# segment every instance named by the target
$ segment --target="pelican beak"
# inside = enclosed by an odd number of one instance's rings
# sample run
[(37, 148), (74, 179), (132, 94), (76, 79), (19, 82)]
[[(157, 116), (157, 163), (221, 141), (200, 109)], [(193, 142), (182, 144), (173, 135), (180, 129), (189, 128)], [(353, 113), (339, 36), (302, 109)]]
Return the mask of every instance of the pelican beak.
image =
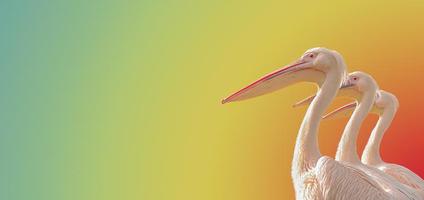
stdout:
[(312, 95), (308, 97), (295, 103), (292, 107), (294, 108), (302, 106), (309, 105), (315, 97), (317, 95)]
[(348, 97), (352, 98), (356, 100), (360, 100), (362, 97), (362, 93), (358, 91), (358, 90), (355, 86), (350, 80), (347, 80), (343, 82), (338, 92), (337, 97)]
[[(346, 117), (350, 116), (355, 108), (356, 108), (357, 102), (354, 102), (350, 103), (338, 108), (322, 117), (324, 119), (335, 119), (339, 118)], [(374, 104), (370, 112), (371, 113), (379, 115), (382, 115), (384, 110), (383, 109), (376, 106), (376, 104)]]
[[(362, 95), (357, 89), (356, 90), (353, 84), (347, 83), (343, 83), (338, 92), (336, 96), (337, 97), (347, 97), (355, 99), (359, 99), (363, 96)], [(312, 95), (293, 104), (293, 108), (309, 105), (311, 104), (316, 95)]]
[(350, 80), (347, 80), (343, 81), (343, 82), (340, 88), (341, 89), (350, 88), (354, 86), (354, 84), (352, 84)]
[(352, 112), (356, 106), (357, 105), (356, 102), (351, 102), (353, 103), (350, 103), (338, 108), (335, 110), (329, 113), (322, 117), (324, 119), (333, 119), (342, 117), (346, 117), (352, 114)]
[(222, 104), (230, 102), (239, 101), (252, 98), (276, 91), (276, 90), (284, 88), (295, 83), (302, 82), (312, 82), (321, 83), (325, 76), (323, 72), (318, 70), (314, 68), (312, 62), (308, 62), (300, 60), (292, 64), (279, 69), (273, 72), (262, 77), (245, 87), (222, 100)]

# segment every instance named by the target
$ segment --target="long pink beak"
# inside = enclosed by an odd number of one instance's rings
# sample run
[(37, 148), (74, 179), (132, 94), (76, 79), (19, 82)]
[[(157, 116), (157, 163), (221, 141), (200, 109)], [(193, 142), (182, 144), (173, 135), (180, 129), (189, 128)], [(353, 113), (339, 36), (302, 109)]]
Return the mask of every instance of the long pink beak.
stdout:
[(295, 103), (294, 105), (293, 103), (293, 108), (299, 107), (301, 106), (308, 105), (312, 102), (316, 95), (312, 95), (308, 97)]
[[(298, 61), (293, 64), (285, 67), (284, 67), (264, 76), (245, 87), (222, 100), (222, 104), (230, 102), (243, 100), (263, 95), (277, 90), (292, 84), (293, 83), (301, 81), (315, 76), (316, 70), (306, 70), (307, 69), (311, 69), (311, 63), (303, 61)], [(305, 71), (306, 73), (299, 73)], [(307, 72), (306, 71), (311, 71)]]
[[(350, 103), (340, 107), (329, 113), (324, 116), (323, 115), (323, 119), (333, 119), (337, 118), (346, 117), (350, 116), (357, 105), (357, 102), (352, 102)], [(375, 102), (370, 112), (371, 113), (379, 115), (381, 115), (384, 109), (377, 106)]]
[[(356, 99), (360, 98), (363, 95), (359, 91), (352, 87), (353, 85), (349, 82), (344, 82), (340, 88), (336, 96), (339, 97), (350, 97)], [(294, 104), (293, 103), (293, 108), (310, 105), (316, 95), (312, 95), (308, 97), (299, 101)]]
[(332, 119), (340, 117), (345, 117), (351, 115), (352, 110), (353, 111), (357, 104), (356, 102), (351, 102), (353, 103), (350, 103), (338, 108), (335, 110), (327, 114), (322, 117), (324, 119)]

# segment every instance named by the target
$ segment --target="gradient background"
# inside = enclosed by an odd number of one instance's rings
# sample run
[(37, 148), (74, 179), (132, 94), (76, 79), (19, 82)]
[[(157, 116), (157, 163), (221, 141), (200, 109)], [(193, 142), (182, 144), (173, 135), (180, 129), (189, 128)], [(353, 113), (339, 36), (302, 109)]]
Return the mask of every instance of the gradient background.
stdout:
[[(424, 109), (423, 81), (424, 37), (424, 1), (413, 1), (358, 3), (354, 1), (347, 3), (304, 1), (285, 3), (281, 1), (191, 1), (47, 1), (14, 0), (0, 3), (0, 117), (0, 199), (65, 200), (121, 199), (164, 200), (235, 200), (294, 199), (290, 175), (290, 166), (295, 138), (306, 108), (292, 109), (291, 104), (314, 92), (315, 88), (309, 84), (300, 84), (272, 94), (240, 103), (221, 105), (219, 100), (259, 77), (299, 57), (308, 47), (323, 46), (334, 49), (342, 53), (351, 71), (360, 70), (370, 73), (378, 80), (380, 87), (397, 95), (400, 101), (400, 109), (382, 145), (383, 158), (387, 161), (402, 164), (424, 177), (424, 126), (421, 122)], [(321, 126), (320, 143), (322, 153), (333, 156), (342, 130), (347, 119), (323, 122)], [(371, 115), (361, 131), (359, 146), (361, 150), (377, 117)], [(343, 104), (348, 100), (336, 100), (335, 106)]]

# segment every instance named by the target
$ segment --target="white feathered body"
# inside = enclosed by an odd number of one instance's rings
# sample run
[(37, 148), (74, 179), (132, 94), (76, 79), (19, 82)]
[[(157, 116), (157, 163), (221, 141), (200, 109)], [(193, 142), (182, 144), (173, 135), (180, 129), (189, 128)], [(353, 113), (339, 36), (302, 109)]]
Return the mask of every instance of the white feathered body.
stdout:
[(382, 171), (386, 174), (389, 175), (398, 181), (413, 188), (424, 191), (424, 180), (413, 172), (405, 167), (395, 164), (384, 163), (376, 166), (373, 167), (375, 167)]
[(396, 199), (382, 188), (380, 184), (364, 172), (348, 164), (342, 164), (327, 156), (322, 156), (317, 162), (315, 167), (307, 171), (300, 177), (294, 180), (294, 184), (296, 192), (296, 199), (301, 200), (354, 200), (358, 199), (365, 200), (385, 200)]

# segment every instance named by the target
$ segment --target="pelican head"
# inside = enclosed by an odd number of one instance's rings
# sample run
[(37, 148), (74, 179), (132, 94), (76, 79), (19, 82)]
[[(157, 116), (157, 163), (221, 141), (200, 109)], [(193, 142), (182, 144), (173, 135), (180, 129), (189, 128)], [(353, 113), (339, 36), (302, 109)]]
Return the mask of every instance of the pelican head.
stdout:
[(222, 104), (230, 102), (245, 100), (276, 91), (276, 90), (284, 88), (295, 83), (304, 82), (312, 82), (321, 85), (328, 75), (331, 74), (335, 79), (332, 83), (341, 85), (342, 80), (345, 75), (346, 67), (341, 56), (338, 52), (324, 48), (319, 47), (307, 50), (301, 57), (292, 64), (281, 68), (261, 78), (222, 100)]
[(375, 101), (375, 105), (377, 108), (384, 109), (390, 107), (391, 107), (397, 110), (399, 106), (399, 102), (396, 96), (389, 92), (383, 90), (379, 90)]
[(360, 93), (364, 93), (369, 91), (374, 92), (378, 90), (378, 86), (376, 82), (372, 76), (364, 72), (357, 71), (349, 74), (347, 78), (343, 83), (341, 89), (341, 90), (348, 89), (353, 89), (359, 92)]

